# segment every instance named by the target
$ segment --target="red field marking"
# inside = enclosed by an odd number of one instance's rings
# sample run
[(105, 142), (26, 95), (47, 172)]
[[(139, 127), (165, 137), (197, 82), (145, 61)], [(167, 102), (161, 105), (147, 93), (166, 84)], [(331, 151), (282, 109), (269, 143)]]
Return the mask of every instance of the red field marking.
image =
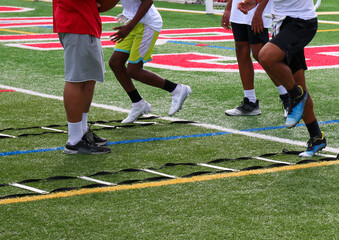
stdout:
[(232, 32), (232, 30), (226, 30), (220, 27), (216, 27), (212, 28), (206, 28), (184, 29), (166, 29), (162, 30), (159, 36), (159, 39), (163, 39), (180, 41), (184, 41), (207, 42), (215, 42), (232, 41), (234, 40)]
[[(63, 49), (63, 48), (60, 42), (39, 42), (37, 43), (30, 43), (12, 44), (5, 44), (8, 46), (16, 47), (34, 50), (46, 51), (55, 50), (59, 50)], [(102, 46), (104, 48), (109, 47), (113, 48), (115, 45), (116, 44), (109, 40), (101, 40)]]
[[(224, 55), (212, 55), (194, 52), (194, 53), (159, 54), (154, 56), (153, 61), (147, 64), (149, 66), (174, 70), (193, 71), (238, 71), (238, 66), (235, 57)], [(157, 41), (157, 45), (162, 44), (169, 40), (181, 42), (185, 41), (202, 42), (195, 46), (203, 47), (207, 45), (206, 42), (213, 42), (234, 41), (231, 30), (227, 31), (220, 27), (217, 28), (174, 29), (166, 29), (162, 30)], [(37, 50), (59, 50), (63, 48), (58, 40), (58, 36), (54, 33), (49, 34), (7, 35), (0, 35), (0, 42), (13, 42), (26, 41), (25, 43), (19, 44), (5, 44), (9, 46)], [(307, 66), (311, 69), (339, 68), (339, 45), (332, 45), (328, 46), (314, 46), (305, 48), (305, 53)], [(103, 32), (101, 41), (103, 47), (114, 47), (115, 44), (108, 39), (113, 32)], [(260, 71), (264, 71), (258, 63), (254, 63), (255, 70)], [(49, 40), (54, 42), (38, 42), (36, 41)], [(34, 18), (38, 21), (43, 21), (47, 19)], [(108, 21), (113, 20), (110, 16), (107, 20)]]
[(4, 35), (0, 35), (0, 42), (11, 42), (28, 41), (32, 41), (51, 40), (58, 40), (58, 35), (55, 33), (51, 33), (47, 34), (24, 34)]
[(27, 8), (18, 7), (10, 6), (0, 6), (0, 13), (11, 12), (22, 12), (34, 10), (35, 9)]
[[(183, 53), (161, 54), (153, 55), (153, 61), (146, 64), (146, 66), (165, 69), (185, 71), (200, 71), (209, 72), (213, 71), (222, 72), (227, 72), (238, 71), (238, 65), (235, 57), (231, 57), (219, 55), (213, 55), (194, 52), (190, 53)], [(307, 66), (310, 70), (315, 69), (339, 68), (339, 45), (331, 45), (329, 46), (314, 46), (305, 48), (305, 54)], [(258, 63), (254, 63), (254, 69), (258, 71), (263, 71), (262, 67)]]
[(305, 52), (306, 62), (309, 69), (313, 69), (334, 68), (338, 68), (339, 66), (339, 45), (330, 45), (326, 46), (319, 46), (307, 47), (305, 48)]
[(0, 93), (5, 92), (15, 92), (15, 90), (9, 89), (0, 89)]
[[(161, 40), (191, 41), (202, 42), (215, 42), (232, 41), (234, 40), (233, 35), (231, 30), (225, 30), (221, 28), (199, 28), (197, 29), (181, 29), (169, 29), (161, 31), (158, 39)], [(53, 40), (58, 40), (57, 34), (52, 33), (48, 34), (26, 34), (20, 35), (16, 34), (12, 35), (0, 35), (0, 42), (7, 42), (30, 41)], [(113, 30), (112, 32), (102, 32), (102, 38), (107, 38), (113, 34)], [(113, 20), (107, 19), (107, 22), (111, 21), (112, 23)]]
[[(11, 28), (26, 27), (47, 26), (52, 26), (53, 24), (53, 18), (51, 17), (2, 17), (4, 18), (0, 18), (0, 28)], [(114, 17), (110, 16), (101, 16), (102, 23), (117, 23), (118, 20)]]

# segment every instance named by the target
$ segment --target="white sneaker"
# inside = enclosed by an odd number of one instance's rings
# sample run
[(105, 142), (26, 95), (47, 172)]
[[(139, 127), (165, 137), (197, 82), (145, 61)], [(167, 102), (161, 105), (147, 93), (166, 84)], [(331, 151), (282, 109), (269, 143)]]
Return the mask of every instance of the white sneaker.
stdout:
[(180, 90), (176, 91), (176, 88), (172, 93), (172, 100), (171, 107), (169, 111), (169, 115), (171, 116), (173, 115), (180, 110), (181, 110), (183, 104), (186, 99), (192, 92), (191, 88), (188, 86), (182, 84), (178, 84), (177, 88), (178, 87), (180, 87)]
[(136, 103), (133, 103), (132, 105), (132, 109), (131, 109), (129, 114), (127, 118), (122, 121), (121, 123), (131, 123), (135, 121), (141, 116), (144, 114), (149, 114), (147, 113), (151, 112), (151, 104), (150, 104), (143, 99)]

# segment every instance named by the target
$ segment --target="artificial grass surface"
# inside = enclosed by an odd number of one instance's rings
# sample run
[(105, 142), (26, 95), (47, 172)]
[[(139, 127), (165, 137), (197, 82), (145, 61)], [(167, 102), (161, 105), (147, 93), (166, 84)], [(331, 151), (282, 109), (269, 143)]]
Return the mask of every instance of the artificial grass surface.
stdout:
[[(22, 203), (0, 205), (0, 239), (335, 239), (339, 237), (337, 228), (338, 222), (338, 165), (313, 168), (166, 186), (122, 191), (100, 193)], [(255, 157), (265, 153), (280, 152), (284, 149), (302, 151), (304, 147), (234, 134), (224, 134), (219, 136), (190, 137), (180, 139), (108, 145), (112, 150), (112, 154), (97, 156), (70, 156), (62, 154), (62, 150), (4, 156), (0, 157), (1, 172), (0, 184), (11, 183), (33, 178), (42, 179), (54, 176), (87, 176), (100, 171), (117, 171), (130, 168), (157, 168), (167, 163), (204, 163), (221, 158)], [(175, 117), (237, 130), (282, 126), (284, 121), (277, 91), (265, 73), (257, 73), (255, 83), (257, 96), (260, 100), (262, 116), (233, 118), (224, 116), (225, 109), (236, 107), (242, 99), (242, 90), (238, 73), (198, 72), (177, 71), (146, 67), (160, 75), (176, 82), (191, 85), (193, 93), (185, 103), (183, 108)], [(64, 83), (62, 50), (52, 51), (37, 51), (6, 46), (0, 43), (0, 84), (58, 96), (62, 96)], [(62, 101), (33, 96), (17, 92), (0, 93), (0, 129), (66, 124)], [(306, 71), (307, 84), (315, 103), (315, 109), (318, 121), (329, 121), (338, 120), (338, 68)], [(152, 119), (156, 124), (144, 127), (135, 127), (96, 131), (100, 136), (109, 138), (110, 142), (126, 141), (215, 133), (221, 131), (185, 124), (174, 124), (162, 119)], [(0, 139), (0, 153), (16, 151), (49, 149), (65, 146), (66, 134), (46, 134), (39, 136)], [(113, 76), (107, 64), (113, 48), (103, 48), (107, 71), (104, 84), (97, 84), (94, 102), (130, 109), (131, 105), (127, 96)], [(220, 27), (221, 16), (160, 11), (164, 20), (164, 29), (210, 27)], [(171, 99), (171, 94), (136, 82), (141, 95), (152, 104), (153, 114), (167, 117)], [(236, 57), (234, 50), (192, 46), (174, 43), (155, 46), (154, 54), (195, 52)], [(2, 0), (1, 5), (31, 7), (37, 10), (17, 14), (1, 13), (0, 17), (21, 16), (52, 16), (51, 3), (13, 0)], [(254, 132), (281, 138), (306, 142), (308, 138), (306, 127), (297, 127), (291, 130), (279, 129)], [(319, 23), (319, 30), (332, 30), (324, 32), (319, 31), (310, 46), (337, 44), (338, 34), (336, 25)], [(78, 187), (91, 183), (78, 179), (33, 182), (26, 185), (49, 191), (63, 187)], [(134, 179), (144, 179), (155, 175), (143, 172), (121, 172), (117, 174), (95, 177), (102, 181), (116, 182)], [(89, 117), (91, 121), (124, 119), (126, 113), (92, 107)], [(157, 170), (170, 175), (181, 176), (198, 171), (214, 171), (200, 166), (177, 166)], [(237, 161), (227, 161), (216, 165), (229, 168), (240, 169), (251, 166), (267, 166), (272, 163), (252, 159)], [(321, 125), (331, 148), (339, 148), (338, 122)], [(203, 6), (182, 5), (156, 1), (155, 6), (202, 10)], [(0, 188), (0, 196), (24, 193), (29, 191), (7, 186)], [(294, 155), (278, 155), (269, 157), (274, 160), (295, 163), (302, 160)], [(335, 0), (323, 2), (318, 11), (338, 11)], [(31, 27), (14, 30), (42, 33), (51, 33), (51, 28)], [(207, 44), (232, 48), (234, 42), (217, 42)], [(321, 16), (319, 20), (338, 21), (338, 15)], [(115, 16), (123, 9), (117, 8), (104, 14)], [(103, 24), (103, 31), (110, 31), (114, 24)], [(0, 133), (18, 135), (23, 131), (6, 131)], [(44, 130), (32, 129), (24, 132), (36, 133)], [(0, 34), (15, 34), (1, 31)]]

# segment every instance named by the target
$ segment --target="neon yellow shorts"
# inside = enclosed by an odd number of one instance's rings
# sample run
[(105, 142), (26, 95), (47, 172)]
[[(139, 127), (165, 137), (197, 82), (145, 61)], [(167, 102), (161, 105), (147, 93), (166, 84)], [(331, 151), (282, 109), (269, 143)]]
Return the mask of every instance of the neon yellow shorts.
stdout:
[(123, 52), (129, 54), (129, 59), (127, 60), (131, 63), (137, 63), (141, 61), (145, 63), (152, 60), (152, 52), (157, 39), (159, 35), (159, 32), (155, 31), (144, 24), (138, 23), (135, 27), (123, 41), (117, 43), (114, 50), (115, 51)]

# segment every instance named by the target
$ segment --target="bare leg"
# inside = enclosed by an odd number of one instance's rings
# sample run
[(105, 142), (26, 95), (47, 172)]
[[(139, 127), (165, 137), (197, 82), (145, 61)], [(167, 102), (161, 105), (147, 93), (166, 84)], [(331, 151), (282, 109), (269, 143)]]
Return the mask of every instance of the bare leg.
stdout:
[(244, 90), (250, 90), (254, 89), (254, 70), (252, 60), (250, 56), (250, 46), (248, 42), (237, 42), (235, 43), (236, 49), (236, 53), (239, 69), (240, 76)]
[(114, 51), (114, 52), (109, 61), (109, 65), (117, 79), (126, 92), (131, 92), (135, 90), (137, 90), (136, 89), (128, 73), (125, 65), (127, 60), (129, 56), (128, 54), (122, 52)]
[[(251, 45), (252, 55), (254, 59), (258, 62), (259, 62), (259, 58), (258, 56), (261, 49), (263, 48), (264, 44), (260, 43), (259, 44), (255, 44)], [(280, 86), (281, 84), (276, 80), (268, 73), (267, 73), (272, 81), (276, 87)]]
[(127, 67), (127, 71), (129, 75), (130, 76), (134, 79), (135, 79), (145, 84), (156, 87), (161, 88), (163, 88), (166, 80), (158, 75), (152, 72), (143, 69), (143, 63), (141, 60), (140, 62), (135, 64), (129, 63)]
[(65, 83), (64, 94), (64, 105), (66, 112), (68, 122), (73, 122), (71, 123), (80, 122), (82, 119), (83, 108), (84, 102), (84, 98), (82, 90), (84, 85), (84, 83), (75, 83), (67, 82)]
[(259, 61), (261, 65), (272, 79), (284, 86), (286, 90), (290, 90), (295, 86), (296, 82), (289, 67), (288, 66), (284, 61), (285, 57), (285, 53), (277, 46), (269, 42), (262, 49), (259, 53)]
[(143, 69), (143, 62), (135, 63), (137, 64), (128, 63), (128, 67), (125, 66), (126, 62), (128, 58), (128, 54), (120, 52), (114, 52), (109, 62), (109, 64), (117, 79), (122, 86), (126, 92), (131, 92), (136, 89), (133, 83), (131, 78), (135, 79), (148, 85), (155, 86), (153, 87), (163, 88), (165, 84), (165, 79), (152, 72)]
[(92, 80), (94, 81), (89, 81), (85, 82), (85, 83), (82, 90), (84, 98), (83, 109), (83, 113), (88, 113), (90, 109), (91, 103), (93, 98), (96, 81)]

